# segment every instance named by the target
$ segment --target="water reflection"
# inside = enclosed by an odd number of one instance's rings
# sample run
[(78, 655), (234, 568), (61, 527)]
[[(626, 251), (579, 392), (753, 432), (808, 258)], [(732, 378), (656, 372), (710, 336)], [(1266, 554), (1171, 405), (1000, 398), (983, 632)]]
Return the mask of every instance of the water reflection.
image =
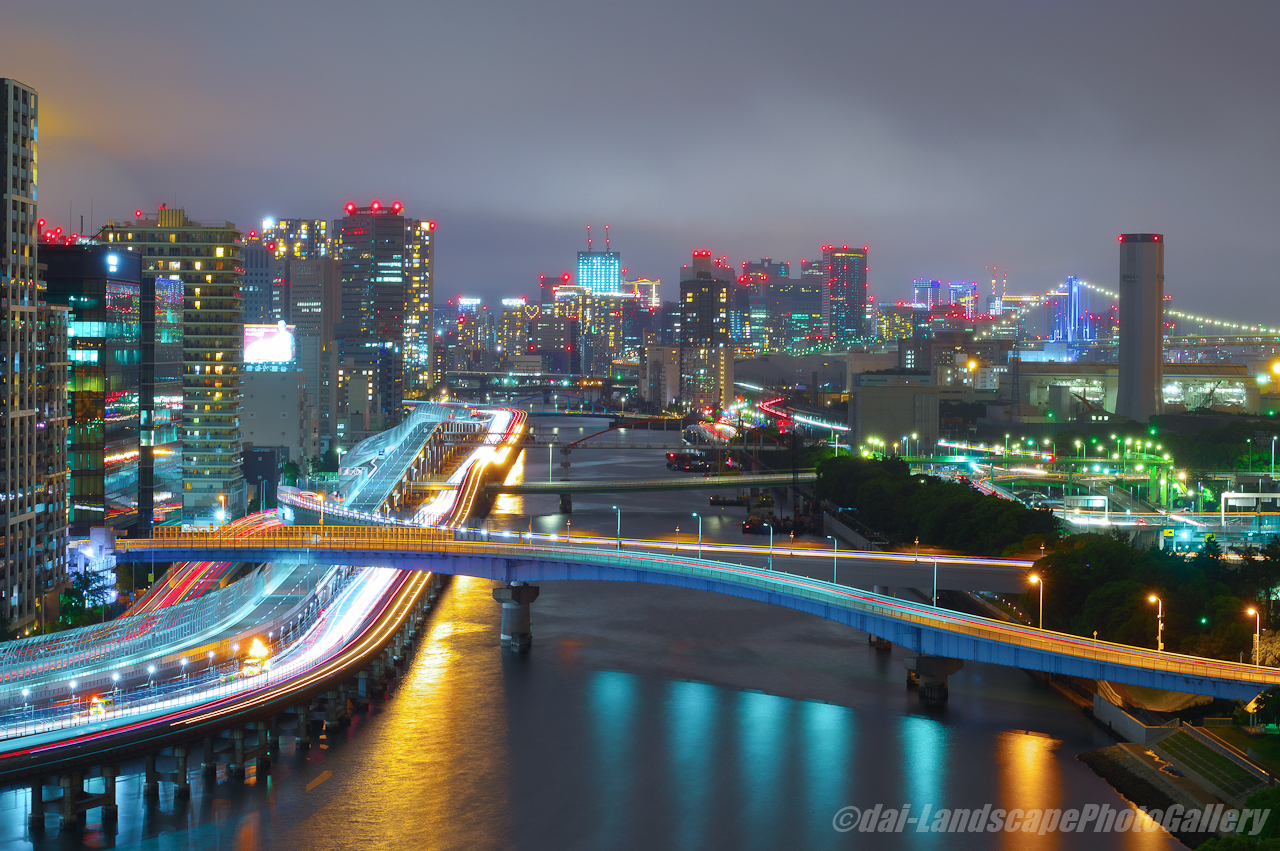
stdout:
[(668, 771), (671, 779), (669, 801), (672, 812), (672, 849), (697, 849), (705, 847), (709, 839), (711, 793), (714, 786), (714, 755), (720, 746), (715, 720), (719, 713), (719, 690), (705, 683), (673, 682), (668, 685), (668, 697), (665, 708), (669, 740)]
[(409, 672), (380, 722), (356, 743), (348, 764), (310, 794), (324, 797), (324, 804), (300, 825), (293, 847), (332, 848), (336, 837), (342, 837), (342, 847), (460, 848), (477, 849), (510, 847), (510, 776), (503, 671), (493, 632), (495, 607), (488, 581), (458, 577), (429, 623), (426, 639)]

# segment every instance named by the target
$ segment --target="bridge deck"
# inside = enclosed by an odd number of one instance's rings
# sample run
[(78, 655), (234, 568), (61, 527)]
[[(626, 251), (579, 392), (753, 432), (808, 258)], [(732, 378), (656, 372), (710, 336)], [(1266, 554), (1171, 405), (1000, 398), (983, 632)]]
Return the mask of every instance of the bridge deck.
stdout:
[[(509, 581), (534, 581), (560, 579), (607, 579), (681, 585), (749, 597), (818, 614), (905, 645), (921, 653), (1002, 664), (1180, 691), (1248, 699), (1264, 688), (1280, 684), (1280, 670), (1090, 640), (916, 604), (818, 580), (740, 565), (660, 554), (575, 549), (564, 547), (455, 540), (453, 531), (408, 528), (288, 527), (259, 534), (251, 541), (224, 538), (214, 533), (180, 533), (149, 540), (125, 540), (117, 543), (124, 556), (155, 551), (156, 557), (191, 558), (191, 551), (221, 553), (225, 558), (260, 560), (333, 558), (340, 551), (342, 563), (362, 563), (366, 559), (403, 568), (479, 576)], [(940, 557), (938, 562), (1025, 565), (1007, 560)], [(888, 554), (859, 553), (848, 558), (905, 558)]]

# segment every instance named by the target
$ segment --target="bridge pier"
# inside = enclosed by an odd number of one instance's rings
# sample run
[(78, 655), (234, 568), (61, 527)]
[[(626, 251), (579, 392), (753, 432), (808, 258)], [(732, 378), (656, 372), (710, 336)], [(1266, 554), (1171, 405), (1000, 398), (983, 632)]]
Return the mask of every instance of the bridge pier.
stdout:
[(295, 732), (295, 749), (309, 749), (311, 744), (310, 740), (309, 719), (309, 705), (298, 705), (294, 710), (297, 721)]
[(85, 790), (85, 775), (78, 772), (59, 776), (56, 781), (62, 792), (59, 796), (47, 800), (44, 796), (44, 778), (32, 781), (28, 825), (32, 831), (42, 831), (45, 826), (45, 813), (53, 812), (59, 816), (61, 829), (66, 830), (84, 828), (87, 810), (102, 807), (101, 817), (104, 826), (117, 824), (118, 810), (116, 791), (116, 779), (119, 773), (118, 765), (101, 765), (98, 770), (105, 786), (100, 794)]
[(572, 514), (572, 495), (567, 493), (559, 495), (559, 511), (563, 514)]
[(171, 776), (172, 781), (175, 787), (174, 792), (175, 798), (186, 798), (190, 796), (190, 786), (188, 774), (188, 761), (189, 751), (186, 746), (174, 746), (173, 753), (176, 764)]
[(906, 657), (904, 663), (908, 671), (916, 675), (919, 685), (919, 695), (922, 702), (932, 705), (944, 704), (948, 699), (947, 676), (961, 670), (963, 664), (962, 660), (933, 656)]
[(535, 585), (519, 584), (511, 584), (493, 589), (494, 599), (502, 604), (502, 616), (500, 632), (500, 644), (517, 652), (525, 652), (530, 648), (532, 639), (531, 628), (530, 605), (539, 596), (539, 587)]
[(203, 758), (201, 764), (202, 773), (207, 777), (216, 776), (217, 760), (215, 748), (215, 741), (213, 737), (206, 737), (203, 743)]

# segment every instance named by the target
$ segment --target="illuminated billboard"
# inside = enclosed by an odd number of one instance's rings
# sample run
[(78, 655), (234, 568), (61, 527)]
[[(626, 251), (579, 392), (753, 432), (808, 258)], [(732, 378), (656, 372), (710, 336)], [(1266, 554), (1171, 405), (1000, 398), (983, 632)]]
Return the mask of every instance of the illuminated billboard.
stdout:
[(245, 324), (244, 329), (244, 363), (287, 363), (295, 360), (295, 326), (287, 325), (282, 321), (273, 325)]

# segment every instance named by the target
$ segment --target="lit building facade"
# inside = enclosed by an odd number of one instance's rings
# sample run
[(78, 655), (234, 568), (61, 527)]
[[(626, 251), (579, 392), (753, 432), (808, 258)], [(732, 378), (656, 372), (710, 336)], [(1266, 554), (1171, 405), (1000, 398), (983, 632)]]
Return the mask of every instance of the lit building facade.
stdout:
[(593, 294), (614, 293), (619, 291), (622, 283), (620, 256), (618, 252), (612, 251), (597, 252), (589, 250), (578, 252), (576, 284)]
[(44, 284), (36, 271), (42, 222), (37, 215), (38, 95), (35, 90), (13, 79), (0, 78), (0, 93), (4, 108), (0, 117), (6, 152), (0, 164), (0, 286), (2, 290), (0, 338), (0, 366), (7, 378), (0, 386), (0, 538), (0, 589), (0, 607), (12, 628), (24, 629), (39, 621), (42, 609), (66, 579), (66, 309), (45, 303)]
[(42, 245), (40, 261), (46, 267), (47, 301), (68, 308), (68, 379), (66, 387), (70, 420), (67, 448), (70, 474), (68, 506), (69, 533), (76, 537), (87, 537), (92, 527), (108, 526), (123, 532), (150, 532), (150, 515), (139, 515), (141, 344), (141, 255), (112, 245)]
[[(154, 376), (143, 374), (141, 400), (142, 444), (154, 454), (152, 493), (154, 524), (180, 521), (199, 526), (215, 525), (244, 512), (246, 491), (242, 468), (242, 444), (240, 423), (243, 322), (241, 291), (243, 268), (241, 233), (232, 222), (199, 222), (188, 218), (183, 209), (161, 207), (154, 218), (137, 212), (135, 221), (110, 221), (102, 234), (110, 244), (122, 245), (142, 255), (141, 330), (144, 364), (148, 358), (146, 347), (153, 347)], [(176, 432), (181, 438), (181, 514), (168, 510), (174, 499), (165, 478), (173, 471), (160, 463), (170, 458), (168, 439)], [(180, 409), (176, 410), (170, 375), (175, 348), (181, 351)], [(175, 321), (174, 301), (181, 297), (181, 321)], [(143, 497), (148, 483), (144, 479), (140, 490)]]
[(823, 247), (823, 264), (827, 279), (823, 292), (822, 319), (825, 333), (831, 338), (837, 348), (845, 348), (866, 338), (865, 323), (867, 300), (867, 267), (868, 250), (865, 246), (860, 250), (842, 246), (827, 245)]

